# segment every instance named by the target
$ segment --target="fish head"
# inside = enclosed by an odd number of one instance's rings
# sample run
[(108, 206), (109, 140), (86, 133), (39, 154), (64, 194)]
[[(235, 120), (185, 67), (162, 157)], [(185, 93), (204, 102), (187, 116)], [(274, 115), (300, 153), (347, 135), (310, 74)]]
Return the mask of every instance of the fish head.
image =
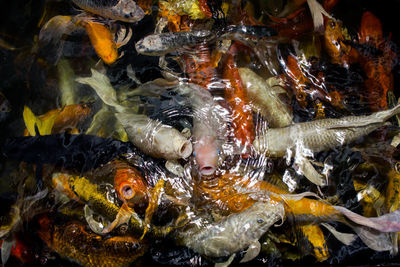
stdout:
[(114, 11), (118, 17), (118, 20), (131, 23), (139, 21), (145, 16), (145, 13), (142, 8), (141, 8), (132, 0), (120, 0), (117, 5), (113, 6)]
[(194, 155), (197, 163), (199, 167), (200, 175), (213, 175), (216, 170), (218, 163), (220, 150), (216, 141), (214, 138), (205, 137), (197, 140), (194, 146)]
[(243, 212), (241, 217), (240, 224), (242, 224), (242, 230), (247, 232), (247, 236), (249, 240), (259, 239), (273, 224), (279, 220), (284, 218), (284, 211), (283, 204), (271, 201), (268, 203), (261, 201), (257, 202)]
[(127, 201), (130, 203), (134, 204), (142, 202), (147, 202), (148, 191), (148, 187), (144, 180), (139, 171), (133, 168), (126, 169), (118, 169), (114, 177), (114, 186), (120, 199), (123, 201)]
[(168, 50), (164, 44), (163, 40), (161, 35), (154, 34), (152, 35), (146, 36), (146, 37), (138, 41), (135, 45), (136, 51), (141, 54), (146, 55), (151, 55), (155, 56), (165, 54), (169, 51)]

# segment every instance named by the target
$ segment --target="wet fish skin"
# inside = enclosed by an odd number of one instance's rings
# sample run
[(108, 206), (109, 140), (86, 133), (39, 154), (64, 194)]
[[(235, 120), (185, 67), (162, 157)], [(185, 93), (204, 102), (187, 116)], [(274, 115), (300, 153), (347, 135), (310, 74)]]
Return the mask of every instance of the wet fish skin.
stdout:
[(258, 107), (260, 114), (264, 116), (268, 120), (268, 125), (272, 128), (276, 128), (285, 127), (292, 123), (293, 115), (291, 111), (288, 106), (279, 99), (278, 94), (280, 90), (276, 90), (275, 87), (281, 88), (278, 86), (270, 86), (269, 80), (265, 80), (263, 79), (251, 70), (247, 68), (240, 68), (239, 73), (250, 100)]
[(133, 23), (139, 21), (143, 18), (145, 14), (143, 10), (132, 0), (72, 0), (72, 2), (84, 10), (110, 19), (116, 20)]
[(361, 137), (370, 133), (385, 124), (386, 120), (400, 112), (400, 104), (392, 109), (384, 111), (377, 112), (367, 116), (350, 116), (337, 119), (324, 119), (294, 124), (283, 128), (268, 129), (266, 133), (257, 137), (253, 144), (255, 149), (259, 152), (267, 154), (273, 157), (284, 157), (288, 150), (294, 150), (298, 152), (319, 152), (352, 142)]
[(204, 227), (197, 232), (190, 231), (183, 233), (183, 244), (188, 247), (201, 254), (210, 257), (218, 257), (229, 256), (234, 253), (246, 248), (256, 241), (276, 222), (284, 217), (284, 209), (283, 204), (274, 202), (268, 203), (258, 202), (247, 209), (240, 213), (232, 214), (220, 221)]
[(117, 98), (116, 92), (112, 86), (107, 76), (93, 69), (91, 69), (92, 75), (93, 76), (85, 78), (78, 78), (77, 81), (81, 83), (90, 85), (97, 93), (104, 103), (114, 108), (116, 117), (124, 128), (128, 136), (129, 140), (145, 153), (153, 157), (162, 158), (169, 160), (173, 159), (186, 158), (190, 156), (192, 152), (192, 146), (191, 142), (173, 127), (163, 124), (157, 120), (153, 120), (145, 115), (137, 114), (130, 109), (120, 104)]
[(193, 46), (213, 40), (216, 36), (212, 32), (208, 30), (195, 30), (191, 31), (173, 32), (155, 34), (149, 35), (142, 39), (138, 41), (135, 45), (136, 51), (141, 54), (145, 55), (154, 56), (160, 56), (175, 51), (180, 48), (184, 46)]
[(218, 166), (222, 144), (225, 140), (225, 136), (227, 136), (227, 131), (226, 127), (228, 118), (224, 118), (224, 114), (228, 114), (229, 110), (226, 110), (215, 102), (210, 92), (203, 87), (192, 84), (187, 84), (187, 86), (178, 86), (177, 89), (181, 94), (186, 94), (185, 90), (189, 91), (188, 93), (193, 109), (193, 133), (194, 145), (193, 143), (194, 154), (196, 161), (199, 166), (199, 170), (202, 175), (209, 175), (213, 174)]
[(47, 216), (42, 216), (39, 220), (40, 227), (39, 234), (41, 238), (50, 248), (58, 253), (61, 257), (70, 259), (88, 267), (95, 266), (107, 266), (114, 267), (127, 266), (145, 253), (147, 246), (142, 240), (142, 242), (130, 236), (116, 236), (109, 238), (105, 238), (100, 235), (87, 231), (84, 224), (76, 222), (70, 222), (67, 224), (56, 224), (50, 220)]

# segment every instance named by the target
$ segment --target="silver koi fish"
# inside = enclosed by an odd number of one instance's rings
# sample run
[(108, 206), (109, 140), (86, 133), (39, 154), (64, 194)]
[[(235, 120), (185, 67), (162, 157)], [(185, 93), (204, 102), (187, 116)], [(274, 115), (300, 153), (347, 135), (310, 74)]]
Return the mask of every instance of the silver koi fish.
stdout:
[(265, 134), (257, 137), (253, 143), (254, 147), (258, 152), (266, 154), (273, 157), (282, 157), (291, 150), (300, 153), (309, 154), (326, 150), (355, 141), (357, 139), (370, 133), (385, 124), (386, 121), (393, 116), (400, 113), (400, 105), (397, 106), (389, 110), (377, 112), (367, 116), (350, 116), (337, 119), (324, 119), (294, 124), (283, 128), (268, 129)]
[(76, 79), (77, 82), (90, 85), (96, 92), (103, 102), (115, 109), (115, 116), (124, 128), (130, 141), (148, 155), (159, 158), (170, 160), (189, 157), (192, 152), (192, 145), (190, 141), (177, 130), (171, 126), (165, 125), (158, 121), (150, 119), (147, 116), (133, 113), (130, 109), (122, 105), (118, 102), (116, 93), (107, 76), (93, 69), (92, 70), (92, 76), (87, 78), (80, 78)]
[(275, 128), (285, 127), (292, 123), (293, 115), (287, 104), (286, 104), (279, 98), (278, 94), (282, 93), (283, 91), (279, 84), (273, 84), (277, 79), (272, 78), (265, 80), (248, 68), (240, 68), (239, 70), (240, 76), (246, 89), (248, 95), (253, 104), (264, 118), (268, 121), (268, 127)]
[(220, 257), (229, 256), (248, 247), (246, 254), (241, 262), (249, 261), (256, 257), (260, 251), (261, 246), (258, 240), (272, 225), (284, 217), (284, 208), (282, 203), (272, 203), (258, 202), (240, 213), (232, 214), (218, 222), (209, 225), (197, 232), (192, 228), (188, 231), (180, 234), (184, 245), (203, 255), (210, 257)]
[(135, 46), (137, 52), (144, 55), (157, 56), (161, 56), (174, 51), (185, 46), (193, 46), (198, 45), (205, 42), (208, 42), (216, 38), (215, 34), (208, 30), (196, 30), (192, 31), (172, 32), (165, 33), (153, 34), (147, 36), (136, 43)]

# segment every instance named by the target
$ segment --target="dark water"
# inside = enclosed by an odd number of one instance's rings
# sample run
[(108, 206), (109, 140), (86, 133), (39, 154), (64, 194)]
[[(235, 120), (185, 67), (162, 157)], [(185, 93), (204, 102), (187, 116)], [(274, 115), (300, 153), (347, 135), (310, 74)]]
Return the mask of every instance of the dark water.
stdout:
[[(39, 23), (56, 15), (68, 15), (77, 13), (76, 7), (69, 1), (14, 0), (0, 2), (0, 38), (15, 48), (0, 47), (0, 91), (6, 98), (11, 111), (0, 115), (0, 141), (3, 153), (8, 154), (8, 159), (1, 155), (0, 169), (1, 173), (0, 187), (1, 215), (5, 216), (20, 194), (32, 195), (38, 185), (47, 186), (42, 168), (47, 168), (49, 173), (57, 171), (60, 166), (77, 175), (95, 172), (98, 167), (123, 154), (130, 152), (140, 158), (138, 165), (147, 173), (163, 175), (165, 161), (146, 156), (130, 143), (104, 138), (72, 137), (68, 135), (55, 135), (50, 137), (22, 138), (25, 127), (22, 117), (23, 107), (28, 105), (35, 114), (41, 114), (61, 106), (57, 69), (53, 63), (57, 49), (40, 47), (35, 39), (40, 31)], [(377, 143), (377, 148), (373, 147), (367, 152), (354, 151), (347, 146), (315, 154), (317, 161), (333, 165), (330, 175), (335, 178), (329, 186), (323, 189), (324, 195), (330, 197), (337, 196), (341, 205), (362, 215), (363, 210), (352, 182), (354, 178), (370, 183), (383, 193), (387, 183), (384, 177), (400, 157), (397, 149), (387, 152), (384, 141), (395, 134), (396, 127), (392, 126), (378, 131), (356, 143)], [(366, 247), (359, 238), (349, 246), (344, 246), (323, 228), (330, 256), (326, 261), (319, 263), (310, 254), (294, 261), (280, 256), (263, 252), (252, 261), (241, 266), (265, 265), (270, 266), (301, 266), (305, 265), (322, 266), (332, 265), (343, 266), (400, 266), (400, 258), (387, 252), (376, 252)], [(125, 55), (106, 70), (113, 86), (121, 90), (134, 88), (138, 85), (128, 77), (126, 67), (130, 64), (138, 79), (143, 83), (162, 77), (158, 57), (138, 55), (134, 46), (136, 42), (154, 31), (157, 3), (153, 7), (153, 13), (136, 24), (123, 24), (133, 28), (133, 37), (122, 50)], [(352, 39), (356, 39), (362, 14), (367, 11), (374, 13), (382, 22), (384, 38), (390, 39), (394, 51), (399, 55), (400, 33), (398, 26), (400, 1), (394, 0), (373, 1), (351, 0), (342, 0), (330, 11), (333, 16), (342, 21)], [(325, 117), (334, 117), (371, 113), (367, 107), (354, 100), (365, 77), (360, 66), (356, 64), (349, 69), (322, 60), (313, 66), (315, 72), (324, 71), (326, 84), (349, 92), (347, 109), (339, 111), (326, 104)], [(193, 120), (192, 110), (186, 99), (171, 90), (160, 96), (141, 96), (140, 112), (180, 130), (192, 126)], [(150, 245), (145, 255), (135, 261), (131, 266), (161, 265), (166, 266), (213, 266), (214, 262), (185, 247), (176, 246), (172, 236), (165, 239), (150, 239)], [(39, 227), (33, 219), (24, 221), (16, 236), (28, 246), (24, 264), (12, 255), (7, 263), (8, 266), (80, 266), (75, 262), (64, 259), (45, 245), (36, 233)], [(86, 35), (81, 32), (75, 32), (67, 37), (62, 56), (68, 60), (77, 77), (90, 75), (90, 68), (98, 59)], [(92, 95), (90, 88), (82, 86), (79, 93), (80, 101), (91, 103), (94, 115), (101, 108), (102, 102)], [(315, 109), (301, 109), (296, 101), (292, 100), (295, 122), (312, 120), (315, 116)], [(394, 91), (397, 100), (400, 96), (400, 65), (397, 57), (393, 65)], [(270, 160), (266, 173), (283, 172), (287, 167), (282, 160)], [(298, 192), (309, 191), (317, 192), (316, 187), (294, 175), (299, 183)], [(277, 245), (283, 251), (303, 254), (300, 242), (297, 246)], [(171, 216), (169, 211), (160, 211), (158, 224), (165, 223)], [(364, 172), (355, 168), (367, 161), (377, 167)], [(293, 46), (284, 42), (279, 48), (283, 54), (292, 52)], [(339, 223), (334, 223), (336, 230), (351, 233), (351, 228)], [(80, 130), (89, 128), (91, 116), (78, 125)], [(178, 72), (182, 71), (178, 63), (170, 59), (169, 67)], [(55, 213), (53, 203), (44, 203), (45, 210)], [(244, 253), (236, 254), (232, 264), (237, 266)], [(20, 160), (29, 164), (23, 168), (26, 173), (20, 172)], [(259, 72), (267, 72), (256, 62), (252, 62)], [(291, 227), (288, 222), (276, 233), (283, 232)], [(20, 182), (29, 177), (35, 181), (25, 184)], [(55, 215), (57, 222), (70, 219)], [(158, 180), (149, 178), (148, 183), (153, 186)], [(224, 167), (231, 165), (228, 159)], [(274, 1), (284, 4), (288, 1)], [(222, 262), (227, 258), (216, 259)], [(261, 4), (254, 0), (256, 6)]]

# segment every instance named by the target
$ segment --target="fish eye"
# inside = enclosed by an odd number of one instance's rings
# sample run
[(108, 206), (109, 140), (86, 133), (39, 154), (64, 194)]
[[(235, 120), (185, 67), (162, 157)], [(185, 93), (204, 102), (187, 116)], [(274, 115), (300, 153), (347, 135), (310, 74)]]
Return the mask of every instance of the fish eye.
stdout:
[(257, 219), (257, 223), (260, 224), (264, 223), (264, 220), (262, 219)]
[(331, 21), (330, 23), (330, 27), (334, 28), (336, 25), (335, 21)]

